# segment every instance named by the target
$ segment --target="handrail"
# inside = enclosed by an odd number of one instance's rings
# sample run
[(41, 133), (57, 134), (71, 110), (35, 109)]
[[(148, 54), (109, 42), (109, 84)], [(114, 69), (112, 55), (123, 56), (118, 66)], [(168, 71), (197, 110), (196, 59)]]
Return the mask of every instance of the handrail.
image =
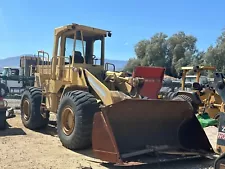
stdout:
[(115, 73), (115, 65), (111, 63), (105, 63), (105, 70), (109, 71), (108, 70), (108, 65), (109, 65), (113, 66), (113, 70)]
[[(41, 63), (42, 71), (42, 75), (43, 73), (43, 67), (44, 69), (43, 65), (49, 65), (52, 64), (48, 61), (50, 60), (49, 53), (46, 52), (42, 50), (39, 50), (38, 53), (38, 61), (37, 65), (40, 65), (40, 54), (44, 54), (42, 56), (42, 65)], [(47, 63), (45, 64), (45, 57), (44, 57), (46, 53), (47, 57)], [(48, 72), (49, 74), (49, 69)], [(51, 70), (50, 71), (51, 73)]]

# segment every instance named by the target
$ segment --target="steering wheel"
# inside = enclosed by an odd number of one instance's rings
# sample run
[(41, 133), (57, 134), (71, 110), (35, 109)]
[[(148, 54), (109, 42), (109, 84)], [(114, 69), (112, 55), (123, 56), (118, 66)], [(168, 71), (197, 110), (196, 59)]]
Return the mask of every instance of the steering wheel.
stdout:
[[(93, 54), (92, 57), (94, 65), (95, 64), (97, 60), (100, 60), (96, 57), (97, 56)], [(94, 62), (95, 60), (95, 63)]]
[(93, 60), (97, 60), (97, 59), (96, 55), (93, 54), (92, 56)]

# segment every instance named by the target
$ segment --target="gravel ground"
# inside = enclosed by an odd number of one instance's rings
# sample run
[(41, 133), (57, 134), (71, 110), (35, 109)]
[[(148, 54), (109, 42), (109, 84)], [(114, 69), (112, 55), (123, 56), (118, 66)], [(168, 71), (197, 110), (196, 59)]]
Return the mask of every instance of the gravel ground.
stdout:
[[(0, 169), (14, 169), (18, 168), (37, 169), (61, 169), (65, 168), (70, 169), (95, 169), (116, 168), (120, 167), (114, 167), (111, 165), (102, 163), (98, 160), (94, 158), (91, 150), (87, 150), (78, 152), (71, 151), (63, 147), (57, 136), (55, 123), (51, 123), (46, 130), (42, 131), (32, 131), (24, 127), (21, 122), (20, 117), (19, 111), (16, 112), (16, 117), (7, 120), (9, 127), (4, 131), (0, 131)], [(204, 159), (196, 159), (194, 160), (188, 160), (176, 162), (169, 162), (164, 164), (160, 164), (137, 167), (135, 168), (162, 169), (213, 169), (213, 164), (214, 160)], [(8, 100), (10, 106), (14, 107), (19, 105), (19, 100)], [(51, 114), (51, 119), (54, 122), (55, 116)]]

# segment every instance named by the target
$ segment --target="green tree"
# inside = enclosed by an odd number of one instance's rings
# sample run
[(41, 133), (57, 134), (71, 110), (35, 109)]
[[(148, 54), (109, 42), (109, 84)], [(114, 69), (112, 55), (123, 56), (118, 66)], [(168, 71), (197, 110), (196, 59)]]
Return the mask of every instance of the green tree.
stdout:
[(217, 71), (221, 71), (221, 72), (225, 73), (225, 42), (225, 31), (222, 32), (222, 33), (217, 39), (215, 47), (214, 47), (211, 45), (207, 50), (204, 56), (205, 64), (212, 66), (215, 66), (217, 69)]
[(136, 44), (135, 47), (135, 51), (137, 58), (142, 59), (146, 56), (146, 48), (149, 43), (149, 40), (142, 40)]
[(146, 47), (146, 53), (143, 66), (144, 65), (149, 66), (164, 66), (165, 64), (167, 52), (167, 43), (166, 39), (168, 36), (162, 33), (157, 33), (150, 39), (148, 45)]
[(196, 46), (197, 38), (191, 35), (187, 35), (183, 32), (179, 32), (175, 34), (170, 37), (169, 36), (161, 32), (154, 35), (148, 40), (142, 40), (135, 45), (135, 51), (137, 58), (132, 58), (132, 59), (128, 61), (128, 65), (124, 68), (126, 69), (133, 70), (132, 66), (138, 65), (147, 66), (155, 66), (166, 67), (166, 74), (174, 76), (176, 76), (181, 66), (185, 66), (189, 65), (193, 61), (193, 57), (196, 57), (196, 59), (200, 59), (197, 56), (197, 51)]
[(170, 71), (173, 76), (176, 76), (181, 66), (186, 66), (190, 64), (192, 60), (192, 58), (197, 52), (196, 41), (197, 43), (197, 38), (191, 35), (187, 35), (183, 32), (182, 31), (172, 35), (168, 40), (168, 56), (169, 60), (167, 61), (171, 62), (167, 65), (170, 65)]

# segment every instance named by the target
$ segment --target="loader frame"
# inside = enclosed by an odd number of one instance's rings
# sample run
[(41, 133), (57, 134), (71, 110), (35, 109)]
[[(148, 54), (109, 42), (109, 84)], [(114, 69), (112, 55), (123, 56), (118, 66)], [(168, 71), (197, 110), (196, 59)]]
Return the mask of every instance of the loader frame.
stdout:
[[(53, 54), (51, 61), (50, 62), (49, 54), (43, 51), (38, 51), (38, 58), (42, 53), (42, 58), (46, 60), (45, 57), (47, 54), (47, 64), (37, 65), (37, 73), (35, 73), (36, 82), (35, 87), (40, 87), (43, 89), (43, 93), (46, 98), (46, 107), (49, 111), (57, 113), (58, 104), (61, 97), (65, 92), (71, 90), (71, 88), (76, 89), (82, 90), (86, 91), (88, 87), (85, 76), (82, 72), (81, 68), (90, 70), (92, 72), (100, 72), (104, 70), (104, 45), (105, 37), (107, 36), (107, 32), (110, 34), (110, 32), (94, 28), (94, 29), (86, 26), (75, 24), (64, 26), (55, 29), (54, 41)], [(95, 34), (100, 37), (96, 38), (101, 40), (101, 55), (100, 61), (101, 61), (100, 65), (93, 66), (92, 64), (87, 64), (85, 54), (84, 43), (83, 34), (85, 31), (88, 35), (88, 32)], [(65, 59), (71, 59), (65, 56), (66, 40), (70, 39), (77, 39), (78, 33), (80, 34), (80, 40), (82, 44), (82, 54), (83, 52), (84, 63), (75, 63), (74, 60), (75, 60), (76, 40), (73, 41), (72, 63), (68, 64), (65, 63)], [(90, 40), (89, 45), (89, 53), (93, 54), (93, 41)], [(49, 84), (45, 85), (42, 84)]]
[[(68, 149), (87, 146), (90, 142), (93, 115), (103, 107), (119, 102), (125, 99), (136, 98), (140, 98), (139, 89), (144, 85), (144, 79), (142, 78), (129, 76), (124, 72), (115, 72), (115, 65), (108, 63), (105, 64), (105, 37), (111, 37), (111, 32), (104, 30), (77, 24), (63, 26), (55, 29), (54, 36), (53, 56), (50, 59), (50, 55), (46, 52), (42, 50), (38, 51), (37, 58), (37, 63), (34, 75), (35, 79), (34, 87), (27, 88), (24, 92), (21, 101), (21, 116), (23, 124), (28, 128), (33, 129), (45, 127), (48, 123), (49, 117), (51, 112), (57, 114), (60, 132), (62, 128), (65, 135), (69, 136), (74, 130), (75, 134), (70, 137), (77, 137), (76, 130), (73, 129), (84, 118), (86, 125), (91, 127), (84, 130), (88, 130), (85, 135), (88, 133), (85, 143), (79, 143), (84, 141), (80, 140), (78, 145), (70, 147), (72, 143), (66, 143), (65, 136), (61, 134)], [(99, 40), (100, 42), (100, 58), (98, 59), (94, 54), (94, 43)], [(71, 54), (67, 55), (69, 42), (72, 42), (71, 47)], [(82, 130), (79, 133), (83, 132), (82, 125), (77, 128), (77, 130)], [(78, 122), (74, 122), (75, 115), (77, 119), (81, 118)], [(113, 66), (113, 71), (109, 71), (109, 66)], [(88, 113), (88, 115), (80, 115), (78, 114)], [(80, 42), (81, 48), (78, 49)], [(95, 62), (100, 61), (99, 64)], [(74, 140), (70, 138), (71, 142)], [(78, 138), (84, 137), (83, 135)]]
[[(49, 53), (42, 51), (38, 51), (38, 57), (42, 58), (42, 60), (47, 60), (47, 62), (41, 65), (37, 64), (37, 71), (35, 74), (36, 81), (35, 82), (35, 87), (39, 87), (43, 89), (43, 94), (46, 98), (46, 107), (49, 111), (57, 113), (58, 104), (60, 100), (62, 95), (68, 91), (78, 89), (76, 90), (80, 90), (87, 91), (90, 86), (95, 90), (90, 91), (97, 99), (102, 101), (104, 105), (108, 105), (113, 103), (110, 90), (114, 90), (118, 88), (124, 92), (129, 93), (132, 89), (132, 85), (128, 84), (130, 78), (125, 76), (122, 72), (115, 72), (107, 71), (103, 68), (108, 68), (109, 62), (104, 65), (105, 51), (105, 37), (111, 36), (110, 31), (107, 31), (76, 24), (72, 24), (55, 29), (54, 43), (53, 56), (51, 60), (49, 58)], [(97, 40), (101, 40), (101, 48), (100, 65), (94, 64), (96, 57), (93, 53), (93, 43)], [(78, 39), (82, 44), (82, 48), (80, 52), (82, 53), (84, 58), (83, 63), (77, 63), (74, 61), (76, 57), (76, 45)], [(75, 39), (73, 43), (73, 51), (72, 58), (70, 55), (70, 58), (65, 56), (66, 41), (68, 38)], [(72, 59), (71, 63), (66, 63), (65, 59)], [(107, 79), (104, 78), (103, 75), (105, 71)], [(116, 82), (117, 86), (112, 84)], [(85, 47), (84, 42), (86, 42), (86, 49)], [(110, 64), (114, 67), (115, 70), (115, 65)], [(113, 95), (117, 98), (121, 96), (117, 96)], [(61, 40), (59, 44), (59, 39)], [(139, 77), (139, 81), (141, 81)]]

